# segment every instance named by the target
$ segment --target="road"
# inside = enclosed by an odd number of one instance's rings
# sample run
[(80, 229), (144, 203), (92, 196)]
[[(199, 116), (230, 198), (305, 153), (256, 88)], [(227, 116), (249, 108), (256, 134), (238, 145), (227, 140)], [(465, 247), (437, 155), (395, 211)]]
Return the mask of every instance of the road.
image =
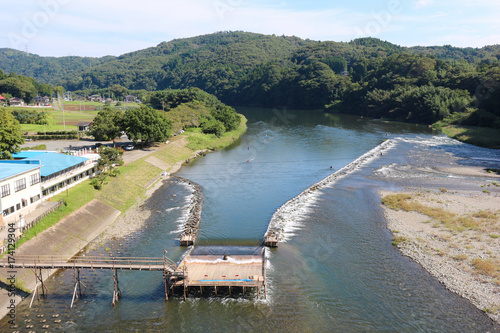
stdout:
[[(53, 140), (47, 141), (39, 140), (37, 141), (33, 141), (27, 142), (20, 147), (25, 148), (31, 148), (45, 143), (47, 151), (58, 151), (77, 150), (86, 148), (89, 149), (95, 149), (96, 142), (107, 146), (112, 147), (114, 142), (110, 141), (79, 140)], [(160, 148), (164, 146), (164, 144), (160, 144), (142, 149), (139, 147), (131, 151), (125, 151), (123, 157), (124, 163), (129, 163), (146, 156), (156, 151)], [(117, 147), (125, 147), (134, 143), (125, 136), (123, 136), (115, 141)]]

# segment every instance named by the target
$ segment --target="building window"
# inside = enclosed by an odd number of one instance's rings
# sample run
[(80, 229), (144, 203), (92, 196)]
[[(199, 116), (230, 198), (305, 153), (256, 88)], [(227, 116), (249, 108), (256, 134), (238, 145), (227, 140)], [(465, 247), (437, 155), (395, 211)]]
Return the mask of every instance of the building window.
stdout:
[(16, 210), (20, 210), (21, 208), (21, 204), (19, 203), (17, 204), (16, 205)]
[(12, 213), (14, 213), (15, 209), (14, 210), (14, 206), (13, 206), (9, 208), (4, 210), (3, 213), (4, 216), (6, 216)]
[(15, 192), (17, 192), (26, 188), (26, 180), (27, 179), (23, 178), (16, 181), (15, 182)]
[(7, 185), (2, 185), (1, 188), (1, 197), (4, 197), (10, 195), (10, 184), (5, 184)]
[(39, 200), (40, 200), (40, 195), (35, 195), (37, 196), (34, 196), (30, 198), (30, 202), (31, 204)]
[(39, 183), (40, 183), (40, 175), (38, 172), (37, 174), (31, 175), (30, 178), (30, 184), (31, 186), (36, 184)]
[(22, 206), (23, 208), (28, 206), (28, 203), (26, 199), (22, 199)]

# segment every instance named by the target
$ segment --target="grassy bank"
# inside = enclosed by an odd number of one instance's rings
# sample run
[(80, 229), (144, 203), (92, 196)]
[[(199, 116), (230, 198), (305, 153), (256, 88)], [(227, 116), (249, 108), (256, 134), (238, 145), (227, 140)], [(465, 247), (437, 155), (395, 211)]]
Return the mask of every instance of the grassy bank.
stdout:
[(442, 128), (443, 133), (450, 137), (460, 141), (478, 146), (489, 148), (500, 149), (500, 130), (491, 128), (450, 125)]
[[(236, 130), (226, 133), (220, 138), (200, 133), (195, 130), (186, 132), (182, 135), (171, 138), (168, 144), (162, 143), (155, 147), (156, 151), (149, 155), (127, 164), (119, 168), (120, 174), (115, 178), (109, 177), (101, 191), (95, 190), (90, 184), (89, 180), (83, 182), (55, 196), (50, 200), (55, 201), (64, 199), (67, 205), (62, 205), (59, 209), (43, 218), (38, 224), (26, 232), (16, 245), (17, 248), (41, 232), (49, 228), (65, 217), (82, 207), (94, 199), (101, 201), (124, 213), (136, 203), (144, 199), (148, 185), (155, 181), (162, 171), (170, 171), (175, 164), (180, 163), (193, 156), (197, 150), (214, 149), (221, 149), (230, 145), (246, 131), (246, 118), (242, 117), (242, 122)], [(149, 157), (154, 157), (169, 166), (166, 170), (160, 168), (147, 161)]]
[(91, 201), (97, 196), (98, 192), (89, 185), (89, 181), (85, 181), (51, 198), (51, 201), (65, 200), (66, 204), (60, 206), (57, 210), (41, 219), (41, 221), (24, 233), (22, 238), (17, 242), (16, 246), (17, 248), (43, 231), (54, 225), (62, 219)]

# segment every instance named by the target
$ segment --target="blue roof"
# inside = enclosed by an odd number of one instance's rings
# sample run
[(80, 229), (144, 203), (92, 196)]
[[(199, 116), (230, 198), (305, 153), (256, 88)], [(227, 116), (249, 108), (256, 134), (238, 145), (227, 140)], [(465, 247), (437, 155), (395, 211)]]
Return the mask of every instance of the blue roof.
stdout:
[(34, 156), (40, 155), (43, 152), (37, 151), (22, 151), (20, 152), (12, 155), (16, 159), (26, 159), (30, 158)]
[(42, 163), (41, 172), (41, 176), (46, 177), (58, 172), (72, 167), (84, 162), (88, 160), (88, 158), (73, 156), (60, 153), (46, 152), (22, 152), (17, 154), (13, 154), (13, 158), (23, 158), (23, 161), (32, 160), (38, 160)]
[(0, 160), (0, 179), (3, 179), (14, 176), (21, 173), (33, 170), (41, 166), (39, 161), (32, 161), (22, 160), (18, 161), (14, 160)]

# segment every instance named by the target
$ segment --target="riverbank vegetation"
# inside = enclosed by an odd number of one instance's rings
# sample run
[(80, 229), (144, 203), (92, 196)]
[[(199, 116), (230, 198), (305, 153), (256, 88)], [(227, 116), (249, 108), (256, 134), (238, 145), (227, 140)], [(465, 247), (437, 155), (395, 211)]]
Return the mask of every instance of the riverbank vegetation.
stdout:
[[(155, 91), (170, 89), (185, 89), (196, 87), (216, 96), (224, 103), (232, 105), (310, 109), (324, 109), (328, 111), (355, 114), (363, 116), (431, 125), (440, 128), (451, 125), (470, 126), (495, 129), (497, 138), (500, 127), (500, 45), (477, 48), (456, 48), (448, 45), (440, 47), (403, 47), (373, 38), (362, 38), (347, 42), (314, 41), (293, 36), (273, 36), (242, 32), (221, 32), (213, 34), (164, 42), (155, 47), (126, 54), (119, 57), (84, 58), (94, 65), (90, 68), (81, 67), (82, 58), (63, 59), (75, 63), (72, 71), (66, 62), (62, 67), (63, 58), (28, 57), (13, 50), (0, 50), (0, 63), (6, 71), (22, 70), (22, 73), (80, 94), (117, 94), (121, 96), (132, 93), (159, 109), (169, 110), (191, 102), (191, 109), (196, 107), (192, 101), (182, 100), (185, 96), (174, 93), (159, 93)], [(221, 124), (206, 118), (204, 129), (216, 134), (221, 132)], [(31, 70), (42, 63), (53, 67), (51, 78)], [(486, 140), (476, 140), (477, 144), (493, 147), (499, 146)], [(18, 65), (33, 62), (32, 66), (18, 67)]]

